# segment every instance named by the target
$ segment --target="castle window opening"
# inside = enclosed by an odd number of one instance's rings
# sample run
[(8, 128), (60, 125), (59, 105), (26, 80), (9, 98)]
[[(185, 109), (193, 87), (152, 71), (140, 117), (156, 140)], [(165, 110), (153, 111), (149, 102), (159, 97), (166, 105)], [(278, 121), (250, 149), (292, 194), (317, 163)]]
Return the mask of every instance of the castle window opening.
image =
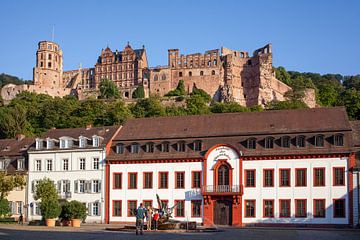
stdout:
[(189, 76), (192, 76), (192, 72), (190, 70), (189, 72)]
[(125, 96), (125, 98), (129, 98), (129, 92), (126, 91), (124, 94)]
[(179, 72), (179, 77), (182, 77), (182, 72)]
[(154, 81), (157, 81), (158, 79), (158, 75), (156, 73), (154, 76)]
[(240, 57), (243, 58), (244, 58), (244, 53), (240, 53)]
[(42, 61), (43, 59), (43, 53), (41, 53), (40, 58)]
[(212, 70), (211, 74), (212, 72), (212, 75), (215, 75), (215, 70)]
[(48, 48), (48, 49), (52, 49), (52, 47), (49, 43)]
[(252, 65), (252, 64), (251, 60), (248, 60), (247, 63), (248, 65)]
[(211, 66), (211, 61), (208, 61), (208, 66)]
[(43, 67), (43, 62), (40, 62), (40, 67)]
[(48, 62), (48, 68), (51, 68), (51, 62)]
[(164, 73), (162, 76), (162, 80), (166, 80), (166, 75)]
[(216, 67), (217, 63), (217, 60), (214, 60), (213, 62), (213, 66), (214, 64)]
[(50, 53), (48, 56), (49, 61), (50, 60), (52, 60), (52, 55)]
[(203, 71), (200, 71), (200, 76), (203, 76), (204, 72), (203, 74)]

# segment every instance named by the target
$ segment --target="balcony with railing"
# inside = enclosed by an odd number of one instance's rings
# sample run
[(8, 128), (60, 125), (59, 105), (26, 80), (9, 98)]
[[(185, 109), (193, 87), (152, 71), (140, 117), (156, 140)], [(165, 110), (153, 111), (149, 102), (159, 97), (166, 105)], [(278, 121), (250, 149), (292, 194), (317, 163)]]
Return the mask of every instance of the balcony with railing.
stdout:
[(242, 195), (242, 186), (238, 185), (204, 185), (206, 186), (202, 186), (201, 191), (202, 195)]

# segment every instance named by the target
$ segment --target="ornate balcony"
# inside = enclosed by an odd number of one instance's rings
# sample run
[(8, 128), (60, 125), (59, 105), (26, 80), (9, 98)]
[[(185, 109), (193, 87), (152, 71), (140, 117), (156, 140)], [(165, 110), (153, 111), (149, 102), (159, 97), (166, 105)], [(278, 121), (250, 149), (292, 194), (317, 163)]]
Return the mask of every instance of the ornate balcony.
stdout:
[(206, 186), (202, 186), (201, 191), (202, 195), (242, 195), (242, 186), (238, 185), (231, 185), (233, 186), (227, 185), (204, 185)]

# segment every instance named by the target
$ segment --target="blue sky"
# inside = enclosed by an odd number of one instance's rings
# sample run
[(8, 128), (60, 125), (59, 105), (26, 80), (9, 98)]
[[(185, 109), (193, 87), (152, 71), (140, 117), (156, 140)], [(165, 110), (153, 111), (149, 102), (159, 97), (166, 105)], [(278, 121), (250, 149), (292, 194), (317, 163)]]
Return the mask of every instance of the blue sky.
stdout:
[(227, 0), (175, 0), (99, 1), (91, 0), (83, 1), (77, 0), (38, 1), (2, 0), (0, 4), (0, 71), (27, 79), (32, 79), (32, 69), (35, 63), (35, 56), (38, 40), (51, 40), (52, 29), (55, 25), (55, 42), (59, 43), (64, 53), (64, 70), (76, 69), (81, 61), (83, 67), (93, 67), (102, 49), (108, 45), (114, 51), (123, 49), (128, 40), (134, 49), (145, 45), (150, 66), (167, 65), (167, 48), (179, 48), (181, 53), (187, 54), (225, 47), (252, 52), (268, 43), (273, 43), (274, 66), (283, 66), (289, 70), (325, 73), (338, 73), (346, 75), (360, 74), (360, 1), (306, 0), (231, 1)]

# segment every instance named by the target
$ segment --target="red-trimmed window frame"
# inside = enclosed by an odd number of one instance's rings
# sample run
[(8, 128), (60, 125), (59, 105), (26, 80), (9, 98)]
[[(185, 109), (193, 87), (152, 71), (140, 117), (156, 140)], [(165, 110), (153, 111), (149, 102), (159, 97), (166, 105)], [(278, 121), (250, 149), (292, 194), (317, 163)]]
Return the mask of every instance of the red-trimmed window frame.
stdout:
[[(169, 172), (167, 171), (162, 171), (158, 172), (158, 188), (161, 189), (168, 189), (169, 187)], [(167, 184), (166, 184), (167, 186), (166, 187), (162, 187), (161, 184), (161, 176), (162, 174), (166, 174)]]
[[(244, 213), (244, 217), (247, 218), (256, 218), (256, 199), (246, 199), (244, 202), (244, 211), (245, 209)], [(247, 213), (247, 202), (254, 202), (254, 216), (248, 216)]]
[[(326, 218), (326, 200), (324, 199), (313, 199), (313, 217), (316, 218)], [(316, 201), (322, 201), (324, 204), (324, 216), (319, 216), (315, 215), (316, 211)]]
[[(175, 171), (174, 177), (175, 179), (175, 189), (185, 189), (185, 171)], [(183, 174), (183, 187), (178, 187), (177, 185), (178, 181), (177, 183), (177, 178), (178, 174)]]
[[(122, 215), (122, 200), (113, 200), (112, 203), (112, 216), (115, 217), (121, 217)], [(116, 202), (120, 203), (120, 215), (115, 215), (115, 203), (118, 203)]]
[[(113, 172), (113, 184), (112, 189), (117, 190), (122, 189), (122, 172)], [(118, 189), (116, 186), (116, 175), (120, 175), (120, 186)]]
[[(333, 199), (333, 217), (336, 218), (346, 218), (346, 199), (342, 198), (338, 199)], [(340, 216), (336, 216), (336, 207), (335, 202), (338, 201), (340, 201), (338, 200), (343, 201), (344, 206), (342, 210), (343, 210), (343, 214)]]
[[(245, 169), (244, 179), (245, 187), (250, 188), (255, 188), (256, 186), (256, 169)], [(247, 183), (248, 172), (253, 172), (254, 176), (254, 184), (253, 186), (249, 186)]]
[[(194, 218), (201, 218), (202, 214), (202, 200), (191, 200), (191, 217)], [(194, 207), (194, 202), (200, 202), (200, 212), (199, 216), (195, 216), (194, 213), (193, 208), (194, 210), (193, 205)]]
[[(191, 188), (201, 188), (202, 184), (202, 171), (192, 171), (191, 176)], [(199, 183), (199, 187), (196, 187), (194, 183), (194, 173), (199, 173), (200, 175)]]
[[(165, 202), (168, 208), (169, 205), (169, 200), (165, 199), (161, 199), (161, 203)], [(162, 206), (157, 207), (159, 208)]]
[[(326, 168), (324, 167), (315, 167), (317, 168), (313, 168), (313, 186), (316, 187), (322, 187), (326, 186)], [(323, 170), (323, 182), (324, 184), (322, 185), (318, 185), (316, 182), (316, 171), (318, 170)]]
[[(345, 186), (345, 167), (333, 167), (333, 186)], [(342, 174), (343, 184), (337, 184), (336, 176), (337, 178), (336, 171), (337, 169), (341, 169), (342, 170)]]
[[(279, 218), (291, 218), (291, 199), (280, 199), (279, 202)], [(289, 207), (289, 212), (288, 214), (290, 215), (284, 216), (282, 213), (282, 204), (283, 202), (287, 202)]]
[[(295, 218), (306, 218), (307, 216), (307, 199), (295, 199)], [(298, 210), (299, 208), (298, 203), (301, 201), (305, 201), (305, 216), (298, 215)]]
[(150, 206), (153, 207), (153, 200), (144, 199), (142, 202), (143, 202), (143, 206), (146, 208), (147, 208), (145, 203), (149, 203), (150, 201)]
[[(274, 173), (274, 169), (263, 169), (263, 187), (274, 187), (274, 177), (275, 179)], [(267, 171), (271, 171), (272, 173), (272, 182), (270, 186), (266, 186), (266, 174), (265, 172)]]
[[(263, 199), (263, 218), (272, 218), (276, 217), (274, 215), (275, 207), (275, 203), (274, 199)], [(266, 207), (265, 202), (267, 201), (271, 201), (272, 203), (272, 216), (266, 216)]]
[[(134, 189), (138, 189), (138, 173), (136, 172), (128, 172), (128, 189), (132, 190)], [(136, 184), (135, 188), (133, 188), (129, 185), (132, 185), (129, 183), (131, 183), (130, 179), (131, 181), (130, 175), (134, 175), (133, 174), (136, 176), (136, 180), (135, 184)]]
[(185, 216), (185, 200), (183, 199), (177, 199), (175, 200), (174, 201), (174, 205), (178, 203), (178, 202), (182, 202), (183, 206), (182, 204), (183, 208), (183, 215), (181, 216), (177, 215), (177, 206), (175, 207), (174, 212), (174, 216), (180, 218), (186, 217)]
[[(307, 187), (307, 168), (295, 168), (295, 187)], [(298, 176), (298, 171), (305, 171), (305, 184), (303, 185), (299, 185)]]
[[(143, 189), (153, 189), (153, 172), (143, 172)], [(146, 187), (146, 180), (145, 175), (147, 174), (151, 174), (151, 187)]]
[[(279, 171), (279, 187), (291, 187), (291, 168), (280, 168)], [(283, 185), (282, 182), (283, 178), (282, 177), (282, 171), (287, 171), (289, 172), (288, 177), (289, 185)]]
[(137, 209), (137, 200), (128, 200), (127, 203), (127, 216), (130, 217), (135, 217), (136, 215), (137, 214), (131, 215), (130, 212), (130, 202), (135, 202), (135, 209)]

